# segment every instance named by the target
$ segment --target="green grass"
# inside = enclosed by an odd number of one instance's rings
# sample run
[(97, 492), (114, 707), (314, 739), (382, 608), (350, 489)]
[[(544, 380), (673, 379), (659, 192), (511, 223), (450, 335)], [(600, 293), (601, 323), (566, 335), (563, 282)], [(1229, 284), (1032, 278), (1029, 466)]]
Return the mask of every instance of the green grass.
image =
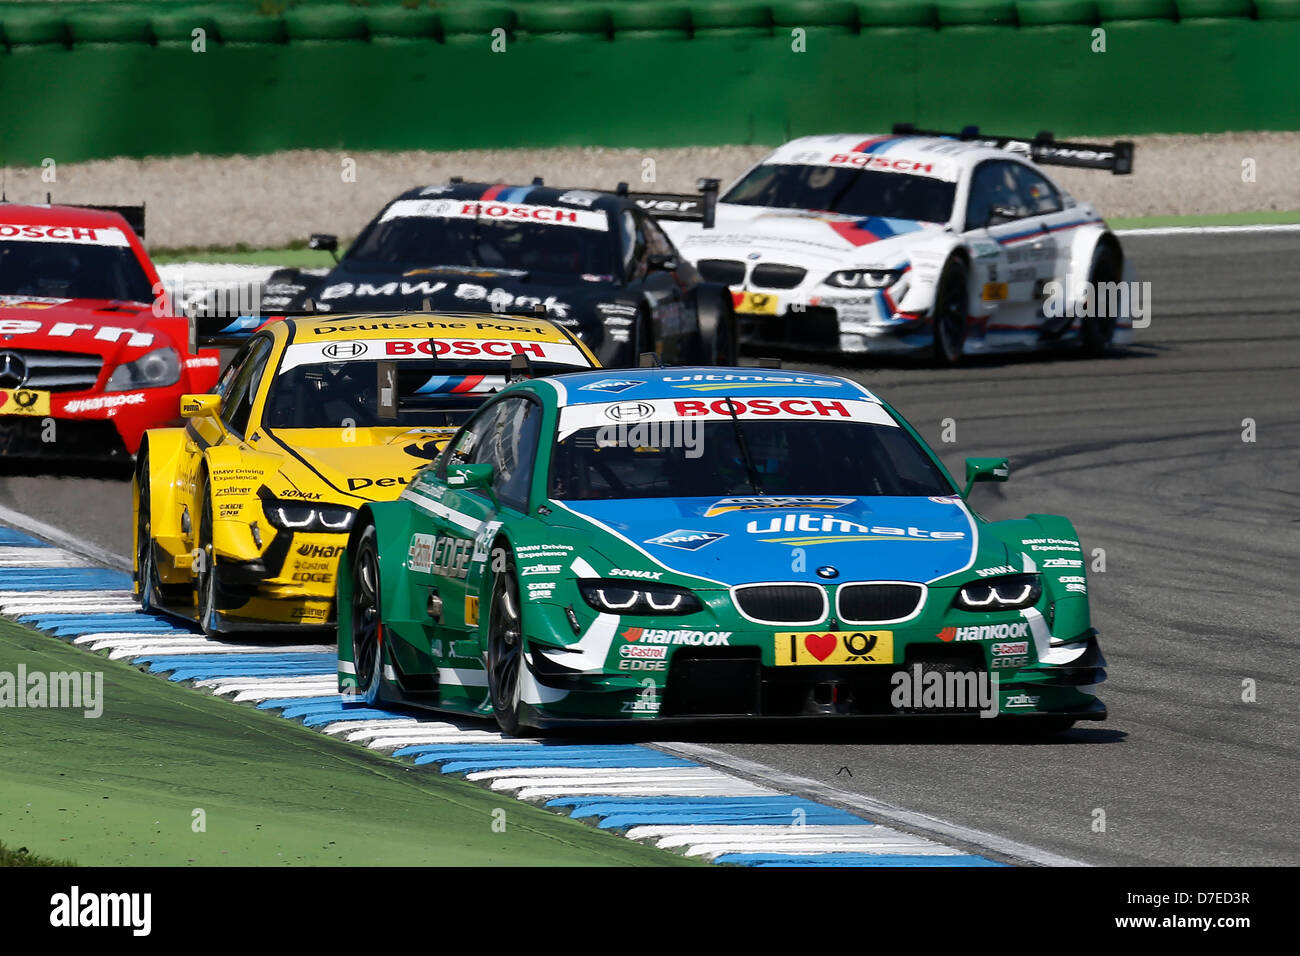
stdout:
[(1300, 223), (1300, 211), (1255, 211), (1248, 212), (1202, 215), (1174, 216), (1158, 216), (1118, 219), (1107, 218), (1107, 222), (1114, 228), (1120, 229), (1135, 228), (1223, 226), (1290, 224)]
[(0, 842), (0, 867), (63, 867), (76, 865), (72, 860), (54, 860), (30, 853), (25, 846), (12, 849)]
[(335, 263), (330, 253), (299, 246), (261, 250), (238, 246), (234, 247), (201, 249), (195, 248), (152, 250), (150, 254), (155, 266), (189, 262), (225, 264), (229, 263), (299, 268), (330, 267)]
[[(0, 710), (3, 756), (0, 772), (0, 842), (46, 858), (73, 858), (81, 865), (483, 865), (692, 865), (694, 861), (646, 846), (425, 768), (393, 760), (264, 712), (176, 684), (11, 623), (0, 620), (0, 671), (103, 671), (103, 716), (87, 720), (80, 709)], [(493, 832), (494, 810), (505, 810), (505, 832)], [(195, 832), (196, 810), (203, 811), (205, 832)]]

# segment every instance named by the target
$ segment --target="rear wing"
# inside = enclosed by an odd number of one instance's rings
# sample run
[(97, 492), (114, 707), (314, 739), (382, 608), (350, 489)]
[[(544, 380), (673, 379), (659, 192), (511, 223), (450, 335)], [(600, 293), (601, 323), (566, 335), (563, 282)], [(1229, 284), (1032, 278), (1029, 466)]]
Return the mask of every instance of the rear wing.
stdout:
[[(80, 204), (70, 203), (59, 203), (59, 205), (71, 208), (88, 209), (116, 213), (122, 216), (131, 228), (142, 241), (145, 236), (145, 204), (134, 205)], [(51, 196), (47, 193), (47, 204), (51, 203)]]
[(241, 345), (266, 323), (288, 317), (322, 314), (316, 311), (282, 311), (260, 315), (206, 315), (200, 306), (193, 306), (185, 311), (190, 324), (192, 353), (198, 348), (235, 347)]
[(699, 194), (639, 193), (630, 192), (627, 183), (620, 181), (615, 194), (632, 199), (642, 210), (653, 218), (662, 220), (700, 222), (705, 229), (713, 229), (719, 190), (720, 180), (715, 178), (703, 178), (698, 181)]
[(1057, 141), (1050, 131), (1040, 131), (1031, 139), (1012, 137), (983, 135), (977, 126), (968, 126), (958, 133), (916, 129), (911, 123), (895, 123), (892, 134), (899, 136), (920, 136), (943, 137), (1005, 150), (1031, 158), (1035, 163), (1111, 171), (1115, 175), (1130, 175), (1133, 169), (1134, 145), (1131, 141), (1120, 141), (1104, 144)]

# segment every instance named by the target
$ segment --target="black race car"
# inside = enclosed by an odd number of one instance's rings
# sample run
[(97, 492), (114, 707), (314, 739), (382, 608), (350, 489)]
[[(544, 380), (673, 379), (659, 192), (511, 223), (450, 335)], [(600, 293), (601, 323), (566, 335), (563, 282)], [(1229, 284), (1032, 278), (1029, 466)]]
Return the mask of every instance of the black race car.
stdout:
[[(726, 284), (706, 282), (681, 256), (652, 217), (710, 220), (717, 182), (704, 180), (702, 197), (630, 193), (624, 184), (615, 192), (545, 187), (539, 179), (527, 187), (454, 181), (409, 190), (387, 204), (330, 271), (282, 269), (270, 276), (262, 300), (262, 314), (317, 312), (442, 311), (540, 314), (580, 336), (606, 367), (635, 366), (641, 353), (656, 352), (664, 362), (733, 365), (736, 361), (733, 302)], [(335, 252), (337, 238), (315, 234), (311, 247)]]

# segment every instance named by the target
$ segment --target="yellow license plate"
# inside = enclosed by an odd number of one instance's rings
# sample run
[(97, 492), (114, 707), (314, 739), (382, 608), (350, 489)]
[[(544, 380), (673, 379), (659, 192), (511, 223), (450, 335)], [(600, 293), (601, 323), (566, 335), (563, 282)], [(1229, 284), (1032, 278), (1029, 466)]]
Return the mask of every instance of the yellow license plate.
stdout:
[(889, 664), (894, 662), (893, 631), (861, 631), (782, 632), (775, 635), (775, 663), (779, 666), (877, 664)]
[(1009, 287), (1007, 283), (986, 283), (983, 288), (982, 297), (983, 301), (990, 302), (1007, 300), (1009, 296)]
[(769, 294), (750, 292), (742, 292), (735, 301), (734, 312), (741, 313), (767, 315), (775, 315), (777, 311), (777, 297)]
[(27, 389), (0, 389), (0, 415), (17, 415), (46, 416), (50, 415), (50, 393), (45, 391), (39, 391)]

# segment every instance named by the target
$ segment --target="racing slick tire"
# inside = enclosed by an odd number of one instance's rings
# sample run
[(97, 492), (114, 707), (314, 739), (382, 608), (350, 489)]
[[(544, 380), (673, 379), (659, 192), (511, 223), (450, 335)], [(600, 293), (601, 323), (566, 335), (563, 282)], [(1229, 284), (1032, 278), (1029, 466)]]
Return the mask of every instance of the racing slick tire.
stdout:
[(951, 259), (944, 268), (938, 284), (933, 315), (934, 335), (934, 359), (939, 366), (954, 367), (961, 360), (969, 316), (969, 272), (967, 266), (959, 259)]
[(198, 622), (205, 636), (216, 637), (223, 635), (217, 609), (218, 579), (216, 558), (212, 543), (213, 529), (212, 507), (206, 484), (200, 491), (203, 504), (198, 534), (199, 568), (194, 577), (195, 598)]
[[(1081, 344), (1085, 356), (1097, 357), (1103, 355), (1109, 346), (1115, 332), (1117, 317), (1113, 315), (1095, 315), (1082, 317), (1080, 330)], [(1108, 244), (1100, 242), (1094, 251), (1089, 276), (1090, 287), (1093, 291), (1093, 312), (1098, 312), (1099, 297), (1097, 293), (1101, 283), (1119, 282), (1122, 277), (1121, 263), (1114, 249)]]
[(698, 289), (695, 302), (698, 328), (696, 352), (699, 362), (704, 365), (733, 367), (738, 363), (738, 350), (735, 325), (735, 314), (729, 289), (724, 288), (715, 295), (701, 295)]
[(493, 575), (488, 619), (486, 657), (489, 692), (493, 713), (503, 733), (517, 736), (528, 734), (520, 722), (522, 707), (522, 673), (525, 666), (518, 578), (513, 557), (508, 550), (504, 570)]
[(652, 315), (649, 307), (644, 303), (638, 307), (633, 340), (633, 346), (625, 361), (620, 363), (617, 367), (635, 368), (639, 366), (641, 354), (648, 352), (657, 352)]
[(356, 685), (355, 690), (356, 700), (371, 706), (378, 705), (382, 699), (382, 674), (383, 668), (381, 603), (377, 535), (374, 525), (367, 525), (358, 540), (352, 568), (352, 602), (350, 622)]
[[(139, 598), (142, 610), (146, 612), (156, 611), (163, 605), (184, 599), (185, 585), (171, 586), (162, 584), (158, 574), (152, 537), (148, 447), (146, 443), (137, 462), (136, 484), (138, 489), (136, 531), (136, 582), (139, 588)], [(176, 594), (177, 586), (182, 593)]]

